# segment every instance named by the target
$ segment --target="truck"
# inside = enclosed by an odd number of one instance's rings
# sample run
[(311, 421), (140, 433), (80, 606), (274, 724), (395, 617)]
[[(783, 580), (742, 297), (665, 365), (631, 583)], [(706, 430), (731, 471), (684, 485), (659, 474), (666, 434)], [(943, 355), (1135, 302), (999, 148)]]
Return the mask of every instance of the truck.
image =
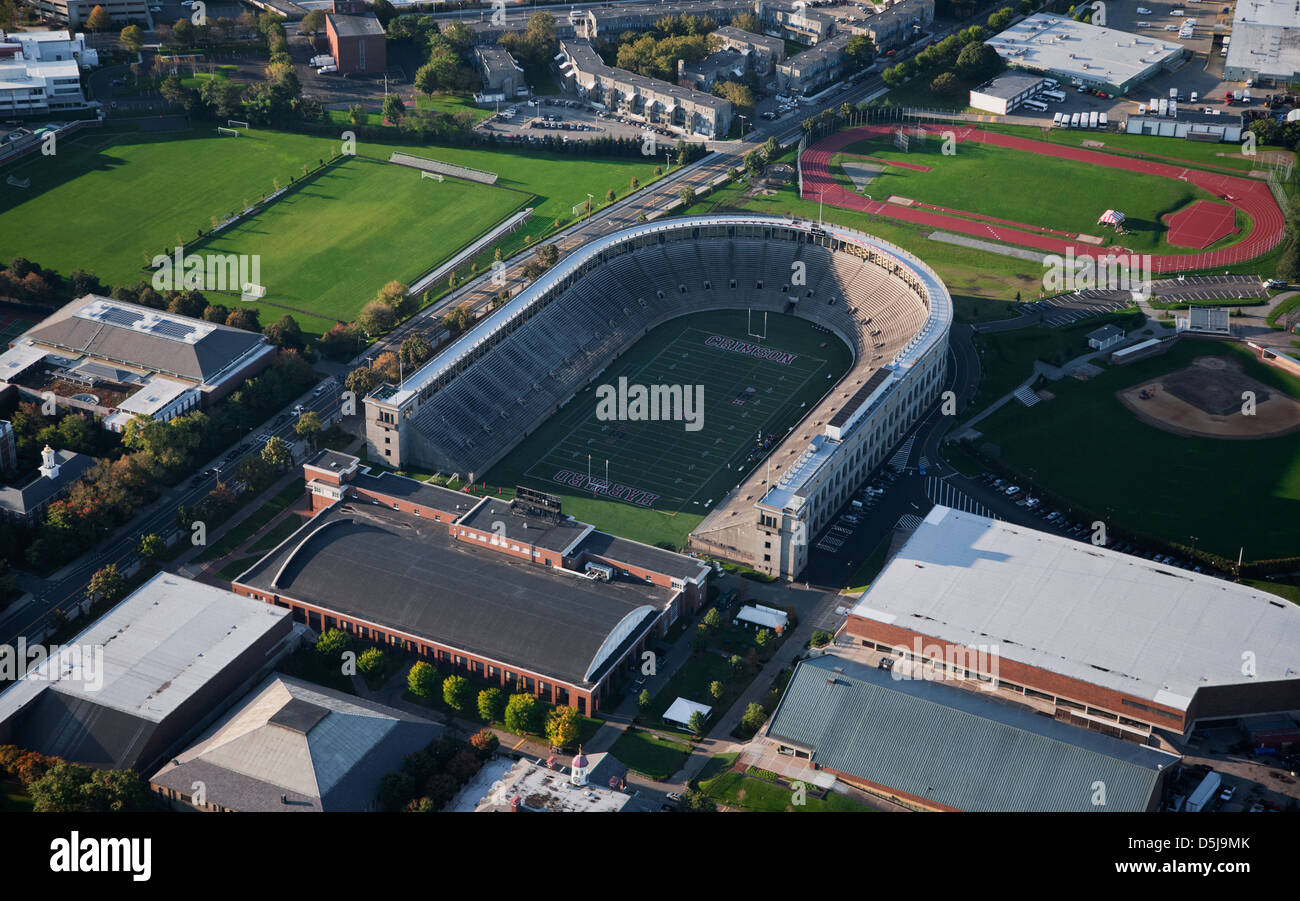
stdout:
[(1159, 115), (1165, 118), (1168, 114), (1169, 102), (1167, 99), (1161, 98), (1159, 101)]
[(1221, 782), (1221, 777), (1217, 772), (1210, 770), (1186, 801), (1185, 810), (1189, 812), (1202, 812), (1217, 795)]

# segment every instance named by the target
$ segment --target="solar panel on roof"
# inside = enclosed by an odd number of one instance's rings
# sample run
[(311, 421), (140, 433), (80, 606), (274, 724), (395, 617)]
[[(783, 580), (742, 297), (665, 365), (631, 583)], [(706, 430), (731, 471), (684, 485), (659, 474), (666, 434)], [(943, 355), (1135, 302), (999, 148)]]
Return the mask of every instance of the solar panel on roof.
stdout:
[(150, 327), (150, 331), (158, 335), (175, 339), (184, 339), (195, 331), (193, 325), (169, 320), (161, 320)]
[(143, 314), (130, 310), (113, 307), (109, 307), (104, 309), (100, 317), (102, 321), (112, 325), (127, 328), (131, 328), (138, 322), (144, 318)]

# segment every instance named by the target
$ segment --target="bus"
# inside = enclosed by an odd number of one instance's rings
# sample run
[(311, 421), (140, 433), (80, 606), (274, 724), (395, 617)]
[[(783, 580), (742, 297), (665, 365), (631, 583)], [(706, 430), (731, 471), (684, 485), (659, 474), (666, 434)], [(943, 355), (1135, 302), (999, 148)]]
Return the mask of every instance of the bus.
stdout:
[(1071, 115), (1070, 126), (1072, 128), (1080, 128), (1080, 118), (1081, 114), (1076, 112)]
[(1097, 112), (1094, 111), (1089, 113), (1089, 121), (1088, 128), (1094, 128), (1098, 127), (1099, 115)]
[(1029, 99), (1024, 101), (1022, 105), (1027, 108), (1039, 112), (1043, 112), (1047, 110), (1047, 105), (1039, 101), (1033, 99)]

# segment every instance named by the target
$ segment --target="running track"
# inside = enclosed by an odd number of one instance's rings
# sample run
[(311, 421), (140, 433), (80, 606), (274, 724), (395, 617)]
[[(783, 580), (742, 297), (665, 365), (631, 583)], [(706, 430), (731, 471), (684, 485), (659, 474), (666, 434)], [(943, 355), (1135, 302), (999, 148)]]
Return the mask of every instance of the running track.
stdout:
[[(969, 128), (925, 126), (930, 134), (953, 130), (959, 142), (972, 141), (1078, 161), (1097, 166), (1184, 180), (1244, 211), (1253, 222), (1253, 230), (1244, 240), (1228, 248), (1200, 254), (1180, 255), (1151, 255), (1151, 267), (1153, 272), (1169, 272), (1195, 268), (1217, 267), (1261, 256), (1280, 244), (1284, 234), (1284, 218), (1265, 182), (1164, 163), (1127, 158), (1077, 147), (1060, 146)], [(1077, 247), (1076, 252), (1101, 250), (1094, 245), (1077, 243), (1025, 226), (1026, 230), (1001, 226), (995, 221), (971, 221), (920, 207), (907, 207), (871, 199), (850, 191), (838, 184), (829, 173), (831, 155), (848, 145), (865, 138), (888, 135), (893, 127), (876, 124), (837, 133), (809, 148), (803, 155), (804, 199), (815, 200), (820, 198), (831, 205), (930, 227), (1064, 255), (1068, 247)], [(1122, 253), (1122, 248), (1108, 248), (1107, 253)]]

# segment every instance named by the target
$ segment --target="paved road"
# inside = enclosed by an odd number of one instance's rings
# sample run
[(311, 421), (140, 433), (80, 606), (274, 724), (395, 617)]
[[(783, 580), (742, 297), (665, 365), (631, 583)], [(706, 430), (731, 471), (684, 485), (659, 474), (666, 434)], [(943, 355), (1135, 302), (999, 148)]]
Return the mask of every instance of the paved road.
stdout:
[[(14, 644), (18, 637), (39, 635), (54, 610), (68, 608), (84, 598), (89, 580), (95, 571), (109, 564), (123, 568), (137, 559), (136, 548), (141, 537), (151, 533), (166, 534), (177, 526), (176, 513), (179, 506), (195, 504), (213, 489), (217, 477), (204, 474), (195, 484), (188, 480), (169, 490), (106, 541), (46, 579), (20, 570), (16, 575), (18, 586), (28, 594), (0, 614), (0, 643)], [(273, 419), (249, 431), (246, 451), (230, 458), (234, 445), (224, 454), (210, 461), (202, 468), (206, 471), (228, 457), (231, 461), (226, 470), (235, 468), (249, 455), (260, 453), (261, 445), (249, 438), (266, 433), (291, 440), (295, 420), (291, 418), (277, 427)], [(325, 417), (336, 409), (339, 401), (340, 383), (335, 378), (331, 389), (314, 398), (310, 392), (297, 401)]]

